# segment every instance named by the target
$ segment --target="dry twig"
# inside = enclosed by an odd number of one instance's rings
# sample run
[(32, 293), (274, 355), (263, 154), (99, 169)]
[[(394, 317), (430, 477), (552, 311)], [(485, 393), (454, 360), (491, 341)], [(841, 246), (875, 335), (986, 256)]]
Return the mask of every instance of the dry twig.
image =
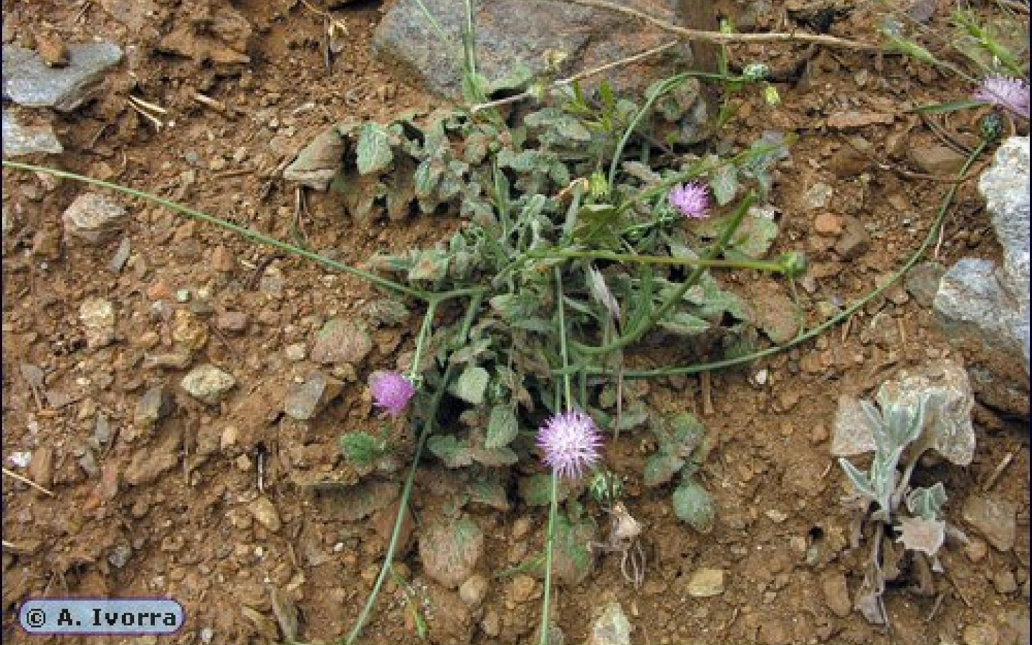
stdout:
[(51, 497), (55, 497), (55, 493), (24, 477), (4, 467), (2, 469), (2, 473), (39, 491)]

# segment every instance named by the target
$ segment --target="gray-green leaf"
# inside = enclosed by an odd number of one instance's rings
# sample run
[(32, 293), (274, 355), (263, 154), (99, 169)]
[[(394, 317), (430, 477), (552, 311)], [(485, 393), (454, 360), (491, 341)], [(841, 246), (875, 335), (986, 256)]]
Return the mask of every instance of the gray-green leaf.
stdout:
[(495, 405), (491, 411), (484, 444), (485, 448), (492, 449), (506, 446), (518, 435), (518, 421), (515, 412), (510, 405)]
[(430, 452), (442, 460), (448, 468), (458, 468), (470, 465), (473, 461), (468, 442), (449, 435), (433, 435), (427, 441), (427, 446)]
[(679, 519), (687, 523), (700, 533), (709, 533), (714, 526), (716, 509), (711, 495), (696, 481), (686, 481), (674, 491), (672, 500), (675, 513)]
[(471, 366), (466, 368), (456, 381), (451, 390), (452, 394), (473, 405), (478, 405), (482, 403), (484, 396), (490, 377), (488, 371), (481, 367), (475, 366)]
[(357, 149), (357, 166), (360, 174), (364, 175), (384, 170), (391, 164), (393, 157), (389, 142), (389, 134), (385, 128), (379, 124), (370, 122), (363, 125), (360, 131)]

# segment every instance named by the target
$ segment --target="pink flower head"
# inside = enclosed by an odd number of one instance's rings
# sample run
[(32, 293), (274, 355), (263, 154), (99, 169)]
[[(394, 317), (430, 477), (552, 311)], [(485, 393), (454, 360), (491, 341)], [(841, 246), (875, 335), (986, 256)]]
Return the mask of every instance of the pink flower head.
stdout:
[(709, 208), (709, 198), (708, 189), (702, 184), (695, 181), (673, 187), (669, 193), (668, 198), (671, 205), (676, 208), (686, 217), (690, 219), (702, 219), (707, 216)]
[(1029, 120), (1030, 116), (1030, 89), (1028, 83), (1022, 79), (999, 76), (987, 76), (973, 94), (973, 99), (1000, 107), (1016, 116)]
[(602, 437), (592, 418), (581, 411), (571, 411), (554, 415), (538, 431), (536, 443), (543, 453), (543, 461), (562, 478), (573, 479), (580, 478), (585, 469), (592, 467), (600, 458), (600, 449), (602, 445)]
[(369, 383), (373, 399), (375, 405), (383, 409), (392, 417), (400, 415), (404, 411), (415, 392), (415, 388), (409, 379), (395, 371), (377, 371), (370, 376)]

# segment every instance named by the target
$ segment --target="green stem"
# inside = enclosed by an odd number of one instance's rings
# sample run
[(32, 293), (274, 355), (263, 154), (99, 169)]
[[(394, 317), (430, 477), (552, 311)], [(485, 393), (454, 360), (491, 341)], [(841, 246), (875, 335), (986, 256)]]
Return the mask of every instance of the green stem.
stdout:
[(247, 239), (311, 260), (338, 271), (355, 276), (388, 290), (425, 301), (429, 300), (432, 296), (426, 292), (405, 286), (343, 263), (332, 260), (312, 251), (273, 238), (228, 221), (139, 190), (66, 171), (45, 167), (3, 160), (3, 167), (32, 172), (40, 172), (67, 179), (102, 187), (155, 203), (193, 219), (214, 225), (237, 234)]
[[(426, 417), (418, 439), (412, 461), (410, 465), (400, 499), (398, 512), (379, 574), (363, 608), (354, 626), (349, 634), (342, 642), (346, 645), (353, 645), (361, 634), (383, 585), (392, 568), (393, 561), (414, 483), (415, 475), (427, 440), (432, 433), (435, 415), (452, 376), (455, 364), (449, 363), (445, 369), (440, 387), (435, 391), (426, 413)], [(470, 302), (459, 335), (462, 340), (466, 338), (481, 301), (481, 297), (473, 297)]]
[[(666, 299), (661, 306), (654, 310), (638, 325), (612, 342), (601, 346), (590, 346), (573, 343), (577, 350), (585, 355), (598, 355), (621, 349), (637, 341), (675, 306), (680, 302), (687, 291), (698, 283), (707, 268), (705, 264), (698, 264), (682, 284)], [(747, 211), (755, 200), (755, 194), (749, 193), (733, 214), (719, 237), (702, 259), (705, 262), (715, 260), (724, 250), (741, 223)]]
[[(557, 297), (558, 319), (561, 358), (564, 369), (569, 363), (563, 296), (563, 285), (560, 267), (556, 267), (554, 271), (556, 281)], [(567, 411), (571, 411), (573, 399), (572, 395), (571, 376), (567, 373), (563, 373), (563, 381), (565, 401), (565, 407)]]
[(554, 468), (551, 473), (550, 484), (550, 501), (548, 523), (546, 538), (545, 552), (543, 606), (541, 619), (539, 645), (549, 645), (551, 590), (551, 578), (553, 559), (555, 533), (558, 511), (558, 473)]
[(698, 266), (710, 268), (724, 268), (751, 269), (774, 273), (785, 273), (786, 267), (780, 263), (771, 261), (751, 260), (696, 259), (665, 256), (639, 255), (622, 254), (603, 250), (596, 251), (548, 250), (549, 251), (533, 252), (527, 254), (536, 259), (563, 258), (580, 258), (608, 260), (623, 263), (687, 266)]

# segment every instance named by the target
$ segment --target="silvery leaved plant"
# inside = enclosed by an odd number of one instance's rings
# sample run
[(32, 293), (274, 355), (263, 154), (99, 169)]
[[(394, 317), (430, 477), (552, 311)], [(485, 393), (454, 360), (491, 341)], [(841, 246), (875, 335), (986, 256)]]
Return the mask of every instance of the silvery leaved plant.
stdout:
[[(882, 597), (886, 582), (882, 543), (885, 536), (891, 535), (916, 557), (929, 557), (932, 570), (941, 570), (937, 555), (946, 538), (946, 524), (942, 517), (942, 510), (947, 498), (945, 488), (941, 482), (927, 488), (910, 488), (909, 480), (922, 454), (935, 446), (934, 433), (926, 431), (926, 419), (941, 403), (937, 395), (923, 391), (915, 401), (892, 397), (884, 387), (878, 393), (878, 407), (866, 400), (859, 402), (876, 445), (868, 472), (863, 472), (847, 459), (840, 458), (839, 463), (860, 500), (864, 515), (875, 527), (864, 582), (857, 592), (854, 605), (870, 623), (888, 624)], [(907, 458), (901, 470), (900, 465), (905, 453)]]

